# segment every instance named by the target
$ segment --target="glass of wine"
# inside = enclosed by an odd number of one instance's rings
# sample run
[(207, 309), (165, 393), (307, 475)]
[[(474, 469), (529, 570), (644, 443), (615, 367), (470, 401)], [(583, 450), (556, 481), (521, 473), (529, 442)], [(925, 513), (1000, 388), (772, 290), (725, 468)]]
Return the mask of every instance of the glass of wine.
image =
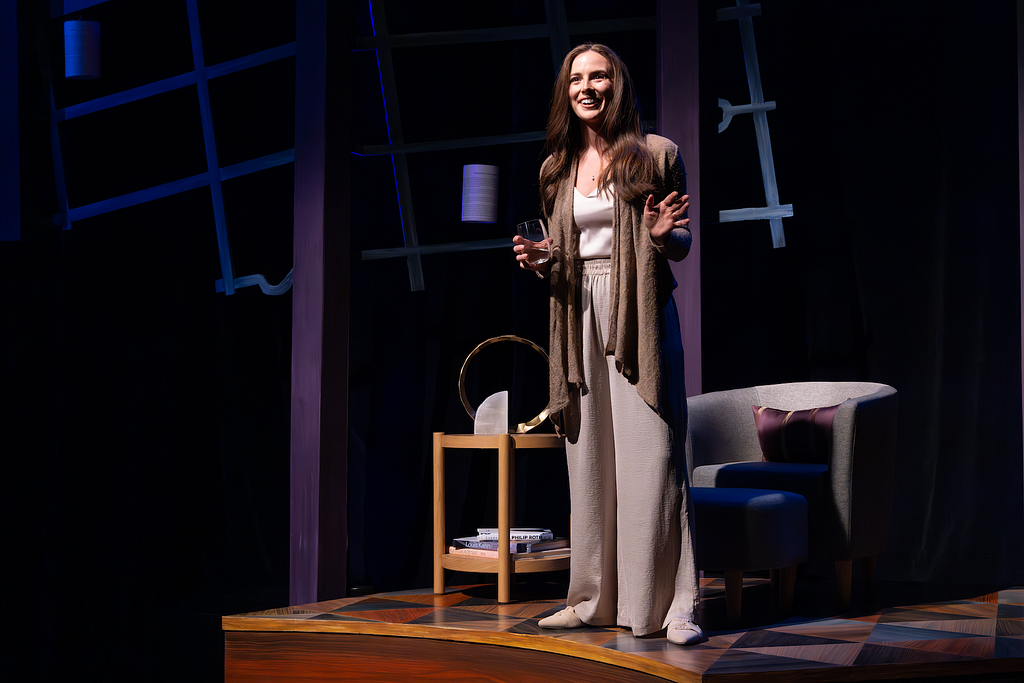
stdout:
[(520, 223), (516, 226), (518, 235), (525, 240), (526, 252), (528, 256), (527, 262), (531, 265), (538, 265), (547, 262), (550, 258), (550, 251), (549, 244), (545, 242), (548, 236), (543, 222), (537, 218)]

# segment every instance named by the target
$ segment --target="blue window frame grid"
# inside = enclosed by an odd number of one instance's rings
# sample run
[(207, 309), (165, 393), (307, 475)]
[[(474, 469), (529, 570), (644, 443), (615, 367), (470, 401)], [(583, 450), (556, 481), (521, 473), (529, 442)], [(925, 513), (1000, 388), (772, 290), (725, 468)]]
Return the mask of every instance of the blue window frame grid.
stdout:
[[(208, 80), (295, 55), (295, 43), (291, 42), (208, 67), (204, 60), (197, 0), (184, 0), (187, 11), (193, 63), (193, 71), (56, 110), (51, 87), (51, 138), (56, 186), (60, 211), (58, 221), (66, 231), (77, 221), (206, 186), (210, 187), (222, 278), (214, 283), (214, 290), (231, 296), (240, 287), (259, 286), (264, 294), (279, 295), (289, 291), (292, 281), (292, 270), (276, 285), (270, 284), (262, 274), (234, 277), (221, 185), (223, 181), (293, 162), (294, 148), (224, 167), (219, 166), (209, 97)], [(69, 207), (58, 127), (59, 122), (192, 85), (197, 87), (207, 166), (206, 172), (77, 207)], [(51, 18), (58, 18), (101, 4), (108, 0), (55, 0), (50, 7)]]

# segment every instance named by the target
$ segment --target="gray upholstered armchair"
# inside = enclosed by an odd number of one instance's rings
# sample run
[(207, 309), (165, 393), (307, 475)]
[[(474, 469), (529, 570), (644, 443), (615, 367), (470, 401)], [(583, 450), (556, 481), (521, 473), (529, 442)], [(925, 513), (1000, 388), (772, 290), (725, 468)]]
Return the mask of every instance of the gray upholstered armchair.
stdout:
[[(842, 609), (849, 607), (853, 559), (863, 559), (867, 577), (873, 574), (875, 557), (886, 549), (891, 510), (894, 475), (898, 398), (896, 390), (888, 385), (862, 382), (810, 382), (759, 386), (704, 394), (688, 398), (689, 428), (685, 447), (691, 486), (772, 489), (799, 493), (808, 499), (808, 558), (835, 561), (838, 599)], [(785, 411), (800, 411), (839, 404), (831, 424), (830, 440), (820, 463), (763, 462), (752, 406), (760, 406)]]

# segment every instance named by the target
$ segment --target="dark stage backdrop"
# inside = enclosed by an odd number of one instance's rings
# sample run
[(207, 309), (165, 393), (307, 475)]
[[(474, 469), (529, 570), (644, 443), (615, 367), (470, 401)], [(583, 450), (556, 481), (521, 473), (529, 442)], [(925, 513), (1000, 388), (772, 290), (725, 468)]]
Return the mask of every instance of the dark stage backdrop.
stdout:
[[(890, 550), (879, 561), (880, 578), (921, 582), (1021, 584), (1022, 516), (1015, 7), (1013, 2), (814, 3), (764, 0), (755, 28), (766, 97), (779, 103), (769, 115), (781, 198), (796, 214), (784, 220), (788, 247), (774, 251), (764, 222), (714, 224), (718, 210), (763, 204), (752, 125), (740, 116), (719, 136), (717, 98), (748, 100), (736, 22), (713, 23), (714, 10), (730, 2), (701, 2), (703, 383), (705, 391), (769, 382), (848, 378), (890, 382), (901, 394), (896, 507)], [(3, 660), (28, 664), (43, 679), (110, 669), (156, 678), (217, 679), (221, 664), (220, 615), (281, 606), (287, 600), (290, 295), (269, 298), (250, 286), (226, 297), (212, 288), (220, 274), (210, 193), (203, 188), (54, 229), (49, 217), (57, 211), (43, 68), (60, 54), (48, 1), (18, 8), (22, 240), (0, 243), (0, 417), (8, 473), (12, 608), (23, 636)], [(455, 393), (459, 367), (473, 346), (491, 335), (513, 333), (546, 343), (545, 284), (519, 271), (507, 249), (422, 257), (424, 290), (412, 292), (404, 259), (358, 261), (361, 250), (403, 246), (391, 161), (377, 156), (353, 158), (349, 585), (384, 590), (430, 586), (430, 432), (472, 429)], [(532, 40), (396, 51), (395, 66), (407, 141), (541, 130), (553, 73), (548, 41)], [(421, 243), (511, 237), (514, 221), (535, 216), (539, 141), (407, 156)], [(84, 120), (61, 128), (77, 204), (153, 183), (189, 175), (201, 154), (194, 94), (180, 93), (137, 105), (139, 114)], [(288, 60), (210, 86), (222, 164), (235, 163), (293, 145)], [(191, 69), (182, 1), (162, 0), (146, 13), (138, 3), (113, 0), (101, 6), (111, 46), (133, 44), (139, 24), (163, 48), (106, 64), (104, 81), (56, 86), (57, 106), (165, 77)], [(291, 264), (291, 166), (285, 165), (224, 184), (224, 197), (238, 274), (262, 272), (280, 282)], [(225, 61), (295, 39), (291, 7), (199, 1), (208, 38), (207, 62)], [(545, 23), (544, 2), (456, 3), (448, 9), (395, 0), (385, 3), (393, 33)], [(521, 523), (566, 530), (565, 463), (555, 452), (519, 456), (517, 496)], [(450, 534), (496, 522), (493, 463), (467, 454), (452, 456), (448, 482)], [(511, 386), (514, 414), (529, 417), (542, 405), (530, 356), (495, 347), (469, 379), (473, 402)], [(495, 163), (502, 172), (499, 224), (466, 227), (457, 220), (463, 163)], [(354, 144), (386, 144), (376, 60), (366, 51), (353, 55)], [(622, 34), (570, 36), (606, 41), (623, 54), (641, 89), (645, 119), (655, 117), (655, 40), (650, 26)], [(565, 2), (567, 21), (655, 15), (655, 3)], [(353, 4), (357, 36), (368, 24), (362, 2)]]

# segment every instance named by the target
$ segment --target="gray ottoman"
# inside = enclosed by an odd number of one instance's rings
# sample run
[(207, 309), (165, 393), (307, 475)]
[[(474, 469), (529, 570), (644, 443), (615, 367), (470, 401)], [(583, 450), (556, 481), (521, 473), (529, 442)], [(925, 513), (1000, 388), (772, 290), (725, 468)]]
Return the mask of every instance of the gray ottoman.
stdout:
[(725, 572), (727, 618), (731, 622), (739, 621), (743, 571), (771, 570), (772, 585), (780, 611), (784, 614), (791, 612), (797, 565), (807, 559), (807, 501), (803, 496), (789, 492), (761, 489), (691, 487), (690, 492), (694, 507), (695, 551), (697, 569)]

